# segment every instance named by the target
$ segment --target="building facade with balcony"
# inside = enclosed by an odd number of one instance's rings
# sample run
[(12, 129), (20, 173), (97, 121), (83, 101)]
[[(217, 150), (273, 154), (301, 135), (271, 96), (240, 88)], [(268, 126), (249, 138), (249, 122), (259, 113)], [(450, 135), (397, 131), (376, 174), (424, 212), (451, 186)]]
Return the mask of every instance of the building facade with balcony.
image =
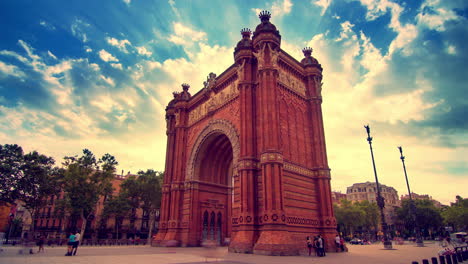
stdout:
[[(401, 206), (401, 202), (399, 199), (398, 192), (392, 187), (381, 184), (379, 184), (381, 194), (385, 201), (384, 213), (385, 219), (390, 230), (394, 229), (396, 221), (396, 214), (395, 209)], [(365, 200), (367, 201), (376, 203), (377, 193), (377, 186), (375, 182), (365, 182), (363, 183), (356, 183), (349, 187), (347, 187), (346, 198), (351, 201), (360, 202)]]

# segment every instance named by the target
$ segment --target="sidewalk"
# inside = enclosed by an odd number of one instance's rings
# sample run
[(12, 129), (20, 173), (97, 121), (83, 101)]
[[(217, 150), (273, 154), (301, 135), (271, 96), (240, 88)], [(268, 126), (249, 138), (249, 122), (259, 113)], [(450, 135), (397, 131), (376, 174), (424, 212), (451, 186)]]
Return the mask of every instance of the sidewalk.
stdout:
[[(0, 253), (0, 264), (60, 264), (64, 263), (85, 264), (125, 264), (166, 263), (177, 264), (188, 263), (193, 264), (206, 263), (205, 254), (217, 255), (217, 259), (209, 258), (207, 262), (235, 264), (249, 264), (253, 263), (268, 264), (294, 264), (298, 263), (349, 264), (383, 263), (390, 264), (410, 264), (413, 260), (421, 263), (423, 259), (429, 259), (437, 256), (438, 245), (433, 243), (426, 243), (426, 247), (417, 247), (413, 244), (399, 245), (394, 246), (395, 250), (383, 250), (382, 244), (372, 245), (348, 245), (350, 251), (346, 253), (328, 253), (326, 257), (304, 256), (267, 256), (248, 254), (240, 254), (228, 253), (226, 248), (218, 248), (214, 253), (202, 248), (162, 248), (143, 246), (114, 246), (94, 247), (84, 246), (79, 248), (77, 255), (72, 257), (64, 256), (66, 247), (46, 247), (44, 253), (18, 255), (17, 253), (20, 247), (3, 247), (4, 251)], [(38, 247), (34, 247), (35, 253)]]

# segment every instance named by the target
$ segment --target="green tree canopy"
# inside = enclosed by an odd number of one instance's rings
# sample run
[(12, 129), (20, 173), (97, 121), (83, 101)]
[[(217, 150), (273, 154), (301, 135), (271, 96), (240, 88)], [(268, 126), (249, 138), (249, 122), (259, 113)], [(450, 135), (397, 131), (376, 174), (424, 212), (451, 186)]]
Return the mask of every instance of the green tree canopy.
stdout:
[[(413, 200), (414, 205), (411, 209), (411, 203), (409, 199), (402, 200), (402, 207), (397, 209), (396, 212), (398, 219), (402, 221), (405, 225), (408, 230), (412, 230), (414, 225), (420, 229), (426, 232), (429, 230), (439, 230), (442, 225), (442, 217), (439, 209), (436, 208), (431, 200), (425, 199), (417, 199)], [(414, 213), (416, 222), (414, 223), (413, 218)]]
[(65, 170), (62, 184), (65, 195), (64, 198), (64, 209), (70, 214), (76, 214), (80, 216), (82, 221), (81, 234), (83, 236), (86, 226), (88, 218), (95, 210), (98, 201), (101, 196), (112, 194), (112, 181), (116, 168), (117, 162), (113, 156), (109, 154), (105, 154), (98, 160), (90, 150), (84, 148), (82, 157), (73, 156), (64, 158), (64, 162)]
[(47, 197), (60, 193), (59, 181), (64, 171), (54, 166), (55, 162), (53, 158), (46, 156), (35, 151), (25, 154), (20, 146), (16, 145), (0, 145), (0, 200), (11, 203), (17, 200), (21, 200), (30, 213), (34, 224), (38, 210), (46, 204)]
[(24, 190), (22, 190), (21, 183), (25, 176), (22, 168), (24, 164), (24, 155), (23, 150), (20, 146), (16, 145), (4, 144), (6, 145), (0, 145), (0, 201), (12, 203), (17, 199), (21, 199), (24, 194)]
[(164, 176), (163, 172), (159, 172), (149, 169), (146, 171), (139, 171), (137, 176), (131, 176), (122, 183), (121, 188), (121, 193), (130, 200), (133, 208), (141, 207), (144, 211), (148, 212), (150, 217), (148, 243), (150, 243), (153, 228), (157, 210), (160, 210), (161, 198), (162, 195), (161, 190), (161, 183)]
[(456, 202), (442, 212), (442, 214), (445, 224), (453, 226), (456, 230), (468, 230), (468, 200), (467, 198), (463, 198), (460, 196), (456, 196)]

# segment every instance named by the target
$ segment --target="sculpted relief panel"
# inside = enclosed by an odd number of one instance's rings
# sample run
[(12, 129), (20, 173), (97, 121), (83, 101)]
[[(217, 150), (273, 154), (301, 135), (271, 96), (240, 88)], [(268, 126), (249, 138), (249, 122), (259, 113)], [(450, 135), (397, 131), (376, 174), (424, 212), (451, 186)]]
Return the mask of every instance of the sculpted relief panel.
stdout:
[(189, 126), (201, 119), (209, 112), (214, 110), (220, 107), (238, 95), (237, 82), (232, 82), (229, 86), (225, 88), (217, 94), (213, 94), (207, 101), (193, 109), (189, 114), (189, 118), (188, 122)]
[(279, 77), (278, 81), (284, 85), (284, 86), (301, 95), (305, 97), (306, 95), (306, 87), (303, 81), (293, 75), (288, 73), (282, 69), (279, 69)]

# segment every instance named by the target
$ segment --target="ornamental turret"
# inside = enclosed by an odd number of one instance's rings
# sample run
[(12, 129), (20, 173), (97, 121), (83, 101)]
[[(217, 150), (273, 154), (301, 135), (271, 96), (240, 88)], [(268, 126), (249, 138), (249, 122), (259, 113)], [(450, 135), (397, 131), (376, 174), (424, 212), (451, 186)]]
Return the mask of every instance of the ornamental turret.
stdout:
[(305, 66), (303, 67), (311, 66), (315, 67), (321, 70), (322, 72), (322, 68), (318, 61), (312, 55), (312, 53), (313, 49), (309, 47), (305, 47), (302, 51), (303, 51), (304, 57), (301, 61), (301, 64)]
[(256, 28), (253, 34), (253, 44), (255, 48), (259, 48), (263, 42), (267, 42), (272, 43), (272, 49), (275, 49), (280, 46), (281, 40), (281, 36), (275, 25), (273, 25), (270, 21), (271, 16), (270, 12), (266, 11), (262, 11), (259, 15), (261, 22)]

